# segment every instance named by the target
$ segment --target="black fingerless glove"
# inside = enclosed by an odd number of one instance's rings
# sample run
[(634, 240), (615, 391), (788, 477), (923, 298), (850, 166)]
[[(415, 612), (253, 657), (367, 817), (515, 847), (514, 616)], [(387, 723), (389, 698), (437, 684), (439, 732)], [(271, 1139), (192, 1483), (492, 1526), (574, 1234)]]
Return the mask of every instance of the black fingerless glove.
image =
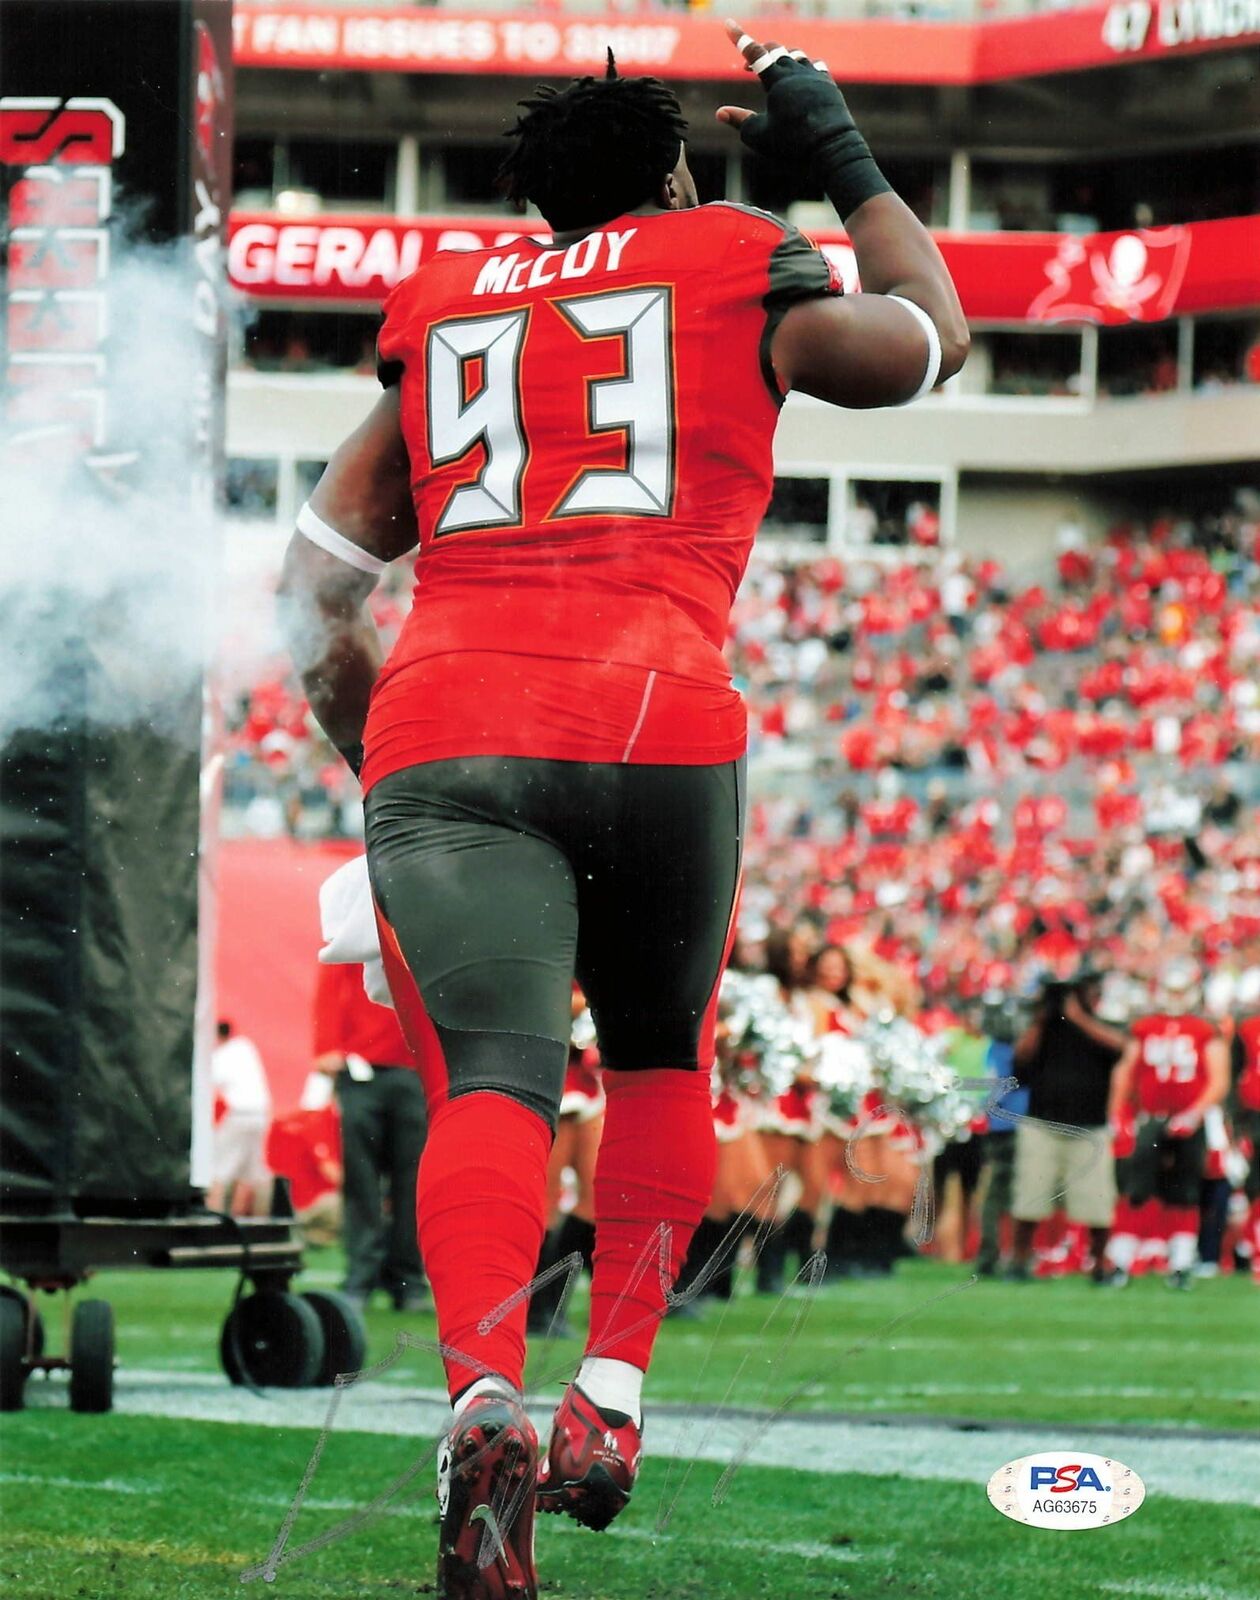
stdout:
[(755, 153), (788, 165), (804, 162), (811, 180), (820, 185), (843, 221), (866, 200), (893, 188), (879, 170), (836, 84), (818, 68), (786, 55), (759, 74), (766, 93), (766, 110), (747, 119), (739, 130), (742, 141)]

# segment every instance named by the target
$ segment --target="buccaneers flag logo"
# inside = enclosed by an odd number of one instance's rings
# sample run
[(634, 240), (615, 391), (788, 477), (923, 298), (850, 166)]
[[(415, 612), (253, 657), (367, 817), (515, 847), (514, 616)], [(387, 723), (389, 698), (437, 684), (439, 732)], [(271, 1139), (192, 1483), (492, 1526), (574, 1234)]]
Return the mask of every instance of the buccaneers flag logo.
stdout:
[(208, 166), (213, 160), (216, 129), (219, 111), (225, 97), (225, 85), (213, 39), (206, 25), (198, 21), (195, 29), (197, 45), (195, 100), (195, 125), (197, 142), (203, 160)]
[(1136, 321), (1159, 321), (1171, 315), (1186, 271), (1191, 247), (1191, 232), (1185, 225), (1154, 229), (1141, 229), (1119, 234), (1088, 237), (1066, 236), (1060, 240), (1055, 254), (1044, 268), (1049, 281), (1027, 310), (1029, 319), (1047, 321), (1088, 321), (1112, 324)]

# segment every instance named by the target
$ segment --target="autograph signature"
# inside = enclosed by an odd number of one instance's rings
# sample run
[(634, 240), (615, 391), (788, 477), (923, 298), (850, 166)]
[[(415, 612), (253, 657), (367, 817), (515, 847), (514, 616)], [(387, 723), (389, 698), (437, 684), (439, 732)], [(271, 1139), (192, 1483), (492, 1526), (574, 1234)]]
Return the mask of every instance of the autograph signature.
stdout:
[[(291, 1544), (293, 1530), (330, 1438), (345, 1394), (355, 1385), (385, 1375), (409, 1350), (456, 1360), (484, 1377), (494, 1374), (478, 1357), (437, 1340), (402, 1331), (397, 1334), (393, 1351), (369, 1368), (336, 1376), (325, 1419), (296, 1492), (266, 1558), (240, 1571), (240, 1581), (274, 1581), (281, 1567), (350, 1536), (393, 1507), (394, 1502), (436, 1458), (442, 1441), (436, 1441), (365, 1504), (330, 1528), (297, 1544)], [(800, 1382), (772, 1410), (764, 1411), (772, 1372), (798, 1342), (825, 1278), (827, 1255), (819, 1250), (806, 1263), (768, 1313), (760, 1333), (767, 1336), (785, 1304), (791, 1308), (790, 1323), (774, 1349), (751, 1408), (763, 1412), (748, 1419), (710, 1496), (713, 1507), (722, 1505), (736, 1476), (766, 1432), (834, 1369), (834, 1359)], [(637, 1329), (700, 1296), (742, 1235), (752, 1231), (754, 1253), (761, 1252), (771, 1229), (774, 1206), (762, 1208), (759, 1201), (776, 1200), (787, 1175), (781, 1167), (769, 1177), (731, 1227), (692, 1283), (679, 1294), (671, 1287), (671, 1227), (663, 1222), (654, 1230), (621, 1295), (625, 1298), (655, 1262), (665, 1306), (663, 1313), (649, 1313), (632, 1326)], [(741, 1416), (747, 1403), (747, 1370), (754, 1357), (765, 1360), (765, 1344), (752, 1340), (713, 1413), (683, 1426), (668, 1465), (655, 1520), (658, 1534), (666, 1530), (704, 1446), (729, 1411), (734, 1393), (741, 1391)], [(482, 1337), (539, 1289), (564, 1276), (565, 1283), (552, 1325), (561, 1319), (584, 1263), (576, 1252), (545, 1270), (494, 1308), (477, 1326)], [(485, 1525), (478, 1554), (479, 1565), (487, 1566), (502, 1552), (501, 1527), (511, 1522), (521, 1495), (534, 1490), (527, 1476), (508, 1504), (478, 1508)], [(978, 1281), (974, 1275), (904, 1311), (842, 1351), (842, 1358), (858, 1355), (876, 1341), (945, 1300), (973, 1287)], [(999, 1107), (997, 1102), (1018, 1084), (1016, 1079), (961, 1079), (959, 1089), (985, 1092), (984, 1115), (1014, 1123), (1033, 1120)], [(932, 1237), (932, 1181), (926, 1171), (919, 1177), (912, 1214), (918, 1244)], [(862, 1171), (852, 1154), (866, 1124), (885, 1112), (878, 1107), (856, 1129), (846, 1158), (854, 1175), (865, 1182), (883, 1182), (882, 1176)], [(728, 1307), (724, 1306), (697, 1377), (702, 1380), (717, 1347)], [(530, 1386), (541, 1389), (571, 1376), (571, 1359)], [(1060, 1124), (1043, 1124), (1069, 1135), (1085, 1136), (1083, 1130)], [(598, 1345), (585, 1353), (596, 1357), (603, 1352)], [(758, 1223), (756, 1213), (764, 1208), (769, 1214)]]

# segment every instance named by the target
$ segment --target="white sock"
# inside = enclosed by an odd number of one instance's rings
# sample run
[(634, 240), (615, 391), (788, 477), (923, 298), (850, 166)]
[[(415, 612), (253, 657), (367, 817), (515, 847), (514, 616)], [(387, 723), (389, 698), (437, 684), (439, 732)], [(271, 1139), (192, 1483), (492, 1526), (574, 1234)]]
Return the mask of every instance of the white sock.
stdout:
[(1106, 1254), (1112, 1265), (1116, 1270), (1126, 1273), (1130, 1271), (1138, 1252), (1139, 1242), (1136, 1235), (1130, 1233), (1112, 1234), (1108, 1243)]
[(1174, 1272), (1186, 1272), (1192, 1269), (1197, 1260), (1197, 1236), (1191, 1233), (1176, 1233), (1170, 1237), (1168, 1245), (1168, 1258), (1170, 1270)]
[(632, 1364), (614, 1359), (598, 1357), (585, 1357), (575, 1382), (600, 1409), (628, 1414), (637, 1426), (641, 1424), (641, 1397), (644, 1373)]
[(513, 1386), (504, 1378), (492, 1374), (478, 1379), (452, 1403), (452, 1423), (457, 1421), (466, 1407), (473, 1399), (490, 1392), (505, 1393), (515, 1396), (516, 1392)]

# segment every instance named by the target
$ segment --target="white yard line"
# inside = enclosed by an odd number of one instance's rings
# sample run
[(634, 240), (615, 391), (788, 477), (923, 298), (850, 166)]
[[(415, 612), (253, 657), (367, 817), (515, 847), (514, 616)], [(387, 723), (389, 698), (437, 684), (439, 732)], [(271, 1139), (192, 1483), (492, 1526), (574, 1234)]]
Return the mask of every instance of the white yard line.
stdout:
[(167, 1492), (163, 1484), (112, 1478), (91, 1481), (73, 1479), (60, 1475), (1, 1471), (0, 1485), (67, 1489), (76, 1492), (90, 1492), (143, 1497), (160, 1497)]
[[(911, 1381), (903, 1383), (869, 1384), (842, 1384), (837, 1392), (843, 1396), (875, 1396), (880, 1398), (900, 1396), (993, 1395), (1015, 1395), (1025, 1393), (1028, 1385), (1013, 1381), (1005, 1383), (940, 1383)], [(1167, 1386), (1108, 1385), (1087, 1386), (1060, 1385), (1055, 1387), (1055, 1395), (1085, 1398), (1167, 1398)], [(1196, 1380), (1193, 1393), (1210, 1398), (1254, 1402), (1260, 1399), (1260, 1389), (1222, 1389)]]
[(1242, 1591), (1222, 1588), (1214, 1584), (1163, 1582), (1156, 1580), (1132, 1579), (1121, 1581), (1098, 1581), (1097, 1588), (1103, 1593), (1135, 1597), (1134, 1600), (1258, 1600), (1260, 1589)]
[[(736, 1456), (748, 1465), (814, 1472), (969, 1482), (981, 1487), (1000, 1465), (1036, 1451), (1081, 1449), (1081, 1438), (1068, 1426), (1028, 1423), (976, 1431), (910, 1422), (810, 1421), (788, 1416), (769, 1423), (762, 1417), (721, 1417), (708, 1409), (690, 1414), (649, 1413), (646, 1442), (652, 1457), (728, 1464)], [(332, 1390), (272, 1391), (260, 1396), (229, 1385), (219, 1375), (121, 1369), (116, 1382), (116, 1409), (121, 1413), (310, 1430), (320, 1430), (329, 1414)], [(1189, 1500), (1254, 1506), (1260, 1503), (1260, 1438), (1128, 1438), (1120, 1428), (1110, 1449), (1143, 1478), (1149, 1492)], [(418, 1453), (429, 1448), (450, 1415), (444, 1395), (436, 1389), (402, 1389), (394, 1384), (363, 1382), (341, 1392), (333, 1426), (340, 1431), (414, 1437)], [(63, 1382), (29, 1384), (28, 1406), (65, 1406)], [(551, 1404), (539, 1401), (529, 1408), (541, 1430), (549, 1423)], [(1097, 1429), (1091, 1429), (1091, 1448), (1100, 1449)]]
[[(807, 1560), (831, 1560), (842, 1563), (854, 1563), (893, 1560), (903, 1553), (892, 1546), (863, 1546), (859, 1548), (833, 1545), (814, 1541), (792, 1541), (782, 1542), (733, 1537), (729, 1537), (723, 1528), (717, 1541), (724, 1547), (761, 1552)], [(616, 1537), (640, 1541), (654, 1546), (672, 1543), (677, 1536), (669, 1533), (658, 1533), (650, 1528), (618, 1525)], [(566, 1534), (583, 1535), (585, 1530), (565, 1518), (544, 1518), (539, 1525), (545, 1530)], [(689, 1533), (686, 1537), (689, 1543), (695, 1536)]]
[[(725, 1547), (805, 1560), (827, 1560), (842, 1564), (892, 1560), (899, 1554), (894, 1546), (863, 1546), (859, 1548), (813, 1541), (771, 1541), (728, 1536), (723, 1528), (719, 1542)], [(36, 1473), (0, 1472), (0, 1485), (68, 1489), (75, 1492), (160, 1498), (168, 1492), (163, 1484), (115, 1479), (85, 1480)], [(433, 1522), (434, 1506), (428, 1477), (423, 1480), (422, 1503), (396, 1502), (384, 1509), (381, 1515)], [(306, 1511), (352, 1513), (362, 1509), (362, 1502), (350, 1499), (307, 1496), (302, 1505)], [(656, 1545), (670, 1545), (679, 1536), (634, 1526), (618, 1526), (617, 1538)], [(248, 1504), (269, 1507), (280, 1513), (289, 1509), (290, 1497), (252, 1493), (233, 1497)], [(582, 1528), (563, 1518), (544, 1518), (538, 1525), (546, 1534), (590, 1536)]]

